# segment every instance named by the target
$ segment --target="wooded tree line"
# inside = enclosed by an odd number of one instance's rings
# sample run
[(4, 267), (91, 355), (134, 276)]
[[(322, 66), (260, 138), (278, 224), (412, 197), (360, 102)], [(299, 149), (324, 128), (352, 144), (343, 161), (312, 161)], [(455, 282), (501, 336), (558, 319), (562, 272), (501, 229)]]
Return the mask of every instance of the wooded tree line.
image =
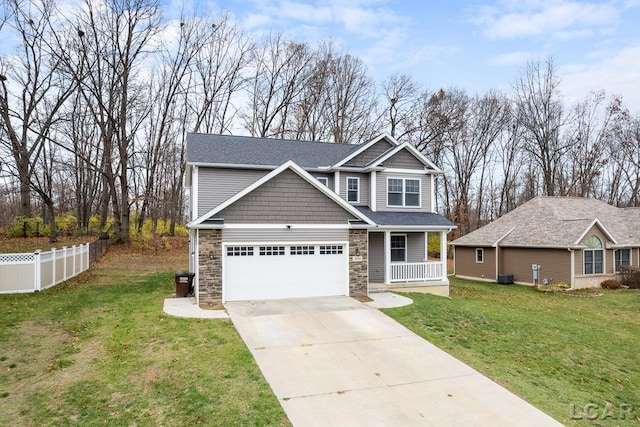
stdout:
[(459, 88), (427, 89), (408, 75), (393, 75), (376, 84), (360, 58), (346, 53), (329, 41), (316, 46), (294, 41), (281, 34), (256, 35), (247, 33), (224, 12), (211, 16), (185, 16), (177, 20), (166, 20), (157, 0), (81, 0), (75, 11), (65, 10), (54, 0), (2, 0), (2, 38), (14, 48), (0, 53), (0, 172), (2, 176), (0, 210), (3, 222), (16, 215), (27, 217), (37, 213), (48, 219), (55, 239), (55, 215), (72, 211), (82, 228), (88, 228), (90, 215), (99, 215), (102, 227), (113, 216), (115, 238), (128, 242), (130, 230), (140, 230), (145, 219), (169, 221), (172, 231), (185, 217), (184, 171), (186, 132), (250, 134), (254, 136), (359, 143), (386, 130), (400, 141), (410, 141), (445, 171), (445, 179), (439, 179), (438, 198), (440, 209), (459, 226), (459, 233), (467, 232), (503, 214), (536, 195), (571, 195), (595, 197), (619, 206), (638, 206), (640, 186), (640, 119), (627, 112), (620, 99), (595, 92), (571, 107), (562, 99), (558, 75), (552, 61), (529, 63), (508, 94), (492, 91), (474, 96)]

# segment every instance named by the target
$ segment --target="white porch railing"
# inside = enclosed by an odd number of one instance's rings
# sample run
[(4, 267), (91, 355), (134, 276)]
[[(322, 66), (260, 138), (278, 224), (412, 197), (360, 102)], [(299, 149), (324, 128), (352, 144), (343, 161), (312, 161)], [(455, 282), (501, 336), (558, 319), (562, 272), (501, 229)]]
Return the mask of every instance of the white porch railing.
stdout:
[(390, 281), (393, 282), (420, 281), (437, 280), (442, 279), (442, 262), (418, 262), (416, 263), (391, 263), (391, 276)]

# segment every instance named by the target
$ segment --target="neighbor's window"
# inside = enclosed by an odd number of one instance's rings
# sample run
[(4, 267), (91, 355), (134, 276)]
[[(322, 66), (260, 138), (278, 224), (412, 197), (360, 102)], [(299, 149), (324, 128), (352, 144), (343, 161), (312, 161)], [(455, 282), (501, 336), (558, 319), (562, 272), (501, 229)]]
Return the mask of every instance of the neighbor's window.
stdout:
[(390, 254), (391, 262), (406, 262), (406, 235), (390, 235)]
[(483, 263), (484, 261), (484, 250), (481, 248), (477, 248), (476, 251), (476, 263)]
[(328, 187), (328, 178), (326, 177), (317, 177), (316, 179), (321, 183), (326, 186)]
[(602, 242), (597, 236), (591, 236), (584, 242), (588, 249), (583, 249), (584, 263), (584, 274), (602, 274), (604, 271), (604, 254)]
[(359, 201), (359, 177), (347, 177), (347, 202), (358, 203)]
[(629, 249), (619, 249), (615, 251), (615, 270), (616, 272), (620, 271), (620, 267), (626, 265), (631, 265), (630, 259), (631, 255), (631, 250)]
[(387, 202), (388, 206), (415, 207), (420, 207), (420, 179), (390, 178), (388, 177), (387, 184), (388, 201)]

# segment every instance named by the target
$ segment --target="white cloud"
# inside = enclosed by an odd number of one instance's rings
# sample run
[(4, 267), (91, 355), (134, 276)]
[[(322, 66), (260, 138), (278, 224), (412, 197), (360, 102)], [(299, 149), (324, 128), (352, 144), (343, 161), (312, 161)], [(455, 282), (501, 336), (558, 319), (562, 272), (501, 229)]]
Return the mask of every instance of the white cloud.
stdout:
[(609, 95), (622, 95), (623, 103), (635, 114), (640, 113), (640, 92), (637, 85), (640, 80), (640, 44), (623, 49), (596, 62), (581, 64), (572, 64), (559, 67), (559, 72), (562, 77), (562, 88), (563, 94), (573, 101), (583, 98), (589, 92), (604, 89)]
[(614, 26), (619, 20), (620, 9), (609, 3), (593, 3), (569, 1), (553, 1), (535, 2), (502, 2), (502, 8), (491, 6), (480, 8), (478, 16), (471, 21), (484, 28), (484, 34), (490, 38), (519, 38), (543, 35), (549, 37), (567, 38), (586, 37), (593, 35), (595, 31), (608, 31), (609, 27)]

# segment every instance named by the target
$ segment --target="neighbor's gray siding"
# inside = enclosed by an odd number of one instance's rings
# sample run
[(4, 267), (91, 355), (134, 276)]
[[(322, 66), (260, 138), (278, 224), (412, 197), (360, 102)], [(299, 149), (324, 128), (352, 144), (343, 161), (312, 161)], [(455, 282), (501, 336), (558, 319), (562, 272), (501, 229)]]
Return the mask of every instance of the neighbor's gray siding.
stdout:
[(230, 169), (198, 167), (198, 216), (201, 216), (236, 194), (261, 178), (269, 172), (264, 170), (252, 170)]
[(370, 202), (370, 181), (369, 174), (362, 173), (342, 172), (339, 179), (340, 181), (340, 196), (345, 200), (347, 200), (347, 177), (356, 177), (360, 179), (360, 189), (359, 187), (360, 195), (360, 203), (350, 203), (356, 206), (369, 206)]
[(380, 156), (394, 146), (383, 138), (378, 142), (373, 145), (363, 152), (355, 157), (345, 164), (347, 166), (364, 166)]
[(541, 266), (539, 281), (541, 284), (544, 277), (549, 278), (555, 283), (565, 282), (570, 284), (571, 278), (571, 254), (568, 250), (564, 249), (528, 248), (518, 248), (507, 247), (499, 249), (500, 255), (500, 259), (499, 274), (512, 274), (514, 277), (514, 281), (524, 283), (533, 283), (533, 277), (532, 264), (537, 264)]
[(369, 281), (384, 281), (384, 233), (374, 232), (369, 234), (369, 248), (368, 252), (369, 268)]
[(458, 276), (472, 277), (489, 280), (496, 280), (497, 277), (495, 269), (495, 248), (491, 247), (478, 247), (484, 250), (484, 263), (476, 263), (476, 247), (455, 246), (455, 253), (454, 257), (455, 263), (455, 274)]
[(329, 242), (348, 241), (349, 236), (348, 229), (298, 229), (294, 228), (290, 229), (276, 229), (244, 228), (242, 229), (223, 229), (222, 236), (224, 242), (251, 242), (255, 243), (266, 242), (306, 242), (310, 243), (315, 242)]
[[(429, 174), (422, 175), (384, 172), (380, 172), (376, 174), (376, 188), (377, 194), (376, 199), (378, 211), (397, 211), (420, 212), (431, 212), (431, 180)], [(420, 179), (421, 183), (421, 207), (419, 208), (387, 207), (387, 178), (401, 178)]]
[(349, 219), (356, 218), (339, 205), (291, 170), (286, 170), (220, 212), (214, 217), (218, 219), (224, 219), (225, 223), (277, 223), (286, 224), (303, 223), (326, 224), (337, 223), (346, 224)]
[(383, 166), (389, 168), (414, 169), (423, 170), (426, 166), (421, 162), (413, 155), (406, 149), (403, 149), (388, 159), (384, 161)]

